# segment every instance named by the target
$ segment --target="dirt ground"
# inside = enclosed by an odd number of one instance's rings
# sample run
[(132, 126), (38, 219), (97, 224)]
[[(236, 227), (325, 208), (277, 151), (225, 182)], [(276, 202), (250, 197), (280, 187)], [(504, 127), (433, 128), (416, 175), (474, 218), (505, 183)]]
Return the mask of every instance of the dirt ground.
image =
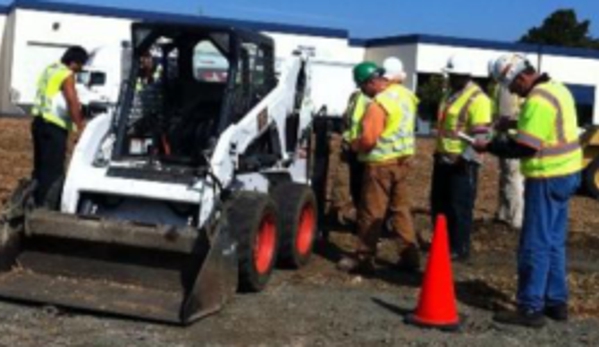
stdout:
[[(330, 242), (318, 244), (318, 253), (307, 267), (299, 271), (278, 270), (264, 293), (237, 296), (222, 312), (186, 328), (161, 325), (83, 313), (0, 302), (0, 346), (315, 346), (359, 345), (378, 346), (394, 345), (401, 346), (528, 346), (532, 345), (599, 346), (599, 203), (585, 197), (576, 197), (571, 204), (569, 247), (569, 278), (573, 319), (567, 324), (551, 323), (541, 331), (497, 325), (491, 321), (492, 312), (514, 304), (515, 279), (515, 255), (518, 233), (490, 222), (496, 203), (497, 168), (494, 158), (486, 158), (480, 178), (473, 243), (474, 253), (472, 261), (467, 264), (454, 264), (453, 268), (459, 311), (467, 317), (459, 333), (448, 333), (418, 329), (403, 323), (403, 316), (416, 306), (422, 275), (406, 275), (393, 270), (389, 266), (394, 260), (392, 239), (382, 242), (376, 273), (372, 278), (350, 276), (336, 272), (334, 264), (352, 245), (352, 236), (342, 231), (332, 232)], [(0, 201), (4, 199), (19, 179), (29, 175), (31, 158), (28, 121), (0, 118)], [(414, 163), (411, 186), (417, 229), (427, 238), (432, 227), (427, 216), (432, 146), (431, 140), (419, 140), (419, 151)]]

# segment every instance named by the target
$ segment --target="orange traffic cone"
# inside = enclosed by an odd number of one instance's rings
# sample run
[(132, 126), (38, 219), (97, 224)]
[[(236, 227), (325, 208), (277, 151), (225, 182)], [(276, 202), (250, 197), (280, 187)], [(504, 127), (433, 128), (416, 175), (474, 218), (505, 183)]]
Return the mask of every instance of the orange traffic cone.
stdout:
[(438, 328), (445, 330), (457, 330), (460, 325), (460, 318), (458, 315), (451, 266), (447, 229), (447, 222), (444, 215), (437, 215), (436, 222), (430, 253), (420, 294), (418, 306), (414, 313), (410, 314), (406, 317), (406, 322), (412, 324), (423, 327)]

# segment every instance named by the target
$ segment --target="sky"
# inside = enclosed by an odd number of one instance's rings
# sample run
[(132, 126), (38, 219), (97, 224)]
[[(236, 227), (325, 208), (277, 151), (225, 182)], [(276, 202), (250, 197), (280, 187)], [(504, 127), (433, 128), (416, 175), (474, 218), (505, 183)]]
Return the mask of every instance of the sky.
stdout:
[[(540, 25), (549, 14), (560, 8), (575, 8), (579, 18), (591, 20), (591, 34), (599, 38), (599, 0), (504, 0), (500, 1), (476, 0), (363, 0), (299, 0), (295, 1), (273, 0), (79, 0), (60, 0), (60, 2), (68, 2), (187, 14), (197, 14), (202, 13), (207, 16), (231, 18), (342, 29), (349, 30), (351, 38), (367, 38), (411, 34), (425, 34), (504, 41), (515, 41), (531, 27)], [(10, 4), (12, 0), (0, 0), (0, 4)]]

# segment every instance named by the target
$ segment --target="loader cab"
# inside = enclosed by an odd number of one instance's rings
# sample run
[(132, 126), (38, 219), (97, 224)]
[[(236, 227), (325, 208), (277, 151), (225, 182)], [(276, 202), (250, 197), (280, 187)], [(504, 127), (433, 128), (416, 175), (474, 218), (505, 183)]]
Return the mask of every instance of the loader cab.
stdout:
[(272, 40), (260, 34), (222, 26), (192, 26), (142, 23), (133, 25), (133, 35), (132, 66), (129, 77), (123, 84), (115, 119), (117, 138), (112, 160), (120, 161), (133, 159), (194, 168), (202, 167), (214, 148), (220, 134), (250, 111), (260, 100), (276, 86)]

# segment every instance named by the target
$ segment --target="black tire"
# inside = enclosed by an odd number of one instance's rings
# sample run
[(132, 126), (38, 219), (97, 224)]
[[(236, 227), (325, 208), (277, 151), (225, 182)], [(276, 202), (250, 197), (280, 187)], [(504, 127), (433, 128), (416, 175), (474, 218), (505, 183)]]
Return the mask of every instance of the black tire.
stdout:
[[(228, 205), (227, 209), (231, 231), (238, 243), (237, 247), (239, 272), (239, 291), (244, 292), (258, 292), (263, 290), (269, 280), (277, 258), (279, 231), (279, 223), (276, 205), (268, 195), (260, 193), (248, 192), (241, 192)], [(263, 238), (258, 237), (262, 233)]]
[(53, 211), (59, 211), (61, 206), (62, 197), (63, 189), (65, 181), (65, 177), (61, 175), (61, 177), (54, 181), (48, 190), (45, 198), (44, 199), (43, 207)]
[(314, 192), (309, 186), (290, 182), (279, 184), (272, 192), (272, 196), (278, 207), (281, 221), (280, 227), (281, 233), (281, 240), (279, 254), (279, 263), (286, 267), (299, 268), (307, 264), (311, 256), (317, 235), (318, 225), (318, 210), (317, 201)]
[(584, 184), (587, 191), (594, 199), (599, 199), (599, 158), (595, 158), (587, 167), (584, 171)]

